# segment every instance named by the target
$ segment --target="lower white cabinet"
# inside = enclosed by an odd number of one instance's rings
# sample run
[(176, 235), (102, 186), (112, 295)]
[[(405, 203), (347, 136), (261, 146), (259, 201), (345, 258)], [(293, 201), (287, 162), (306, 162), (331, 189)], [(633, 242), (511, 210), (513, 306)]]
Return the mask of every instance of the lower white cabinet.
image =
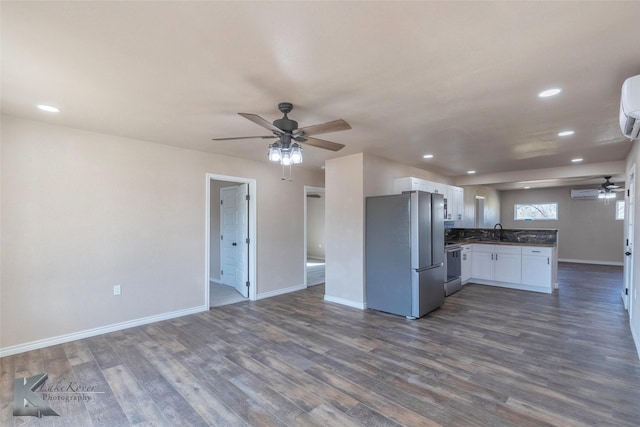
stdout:
[[(495, 263), (494, 280), (502, 282), (517, 283), (521, 281), (521, 253), (501, 252), (497, 251), (495, 254)], [(520, 247), (515, 247), (511, 246), (508, 248), (521, 249)]]
[(557, 269), (553, 267), (557, 265), (556, 253), (554, 247), (480, 244), (471, 244), (470, 253), (470, 277), (464, 277), (464, 263), (463, 266), (463, 283), (469, 282), (549, 293), (553, 291), (555, 285)]
[(553, 252), (552, 248), (544, 247), (522, 247), (522, 277), (521, 281), (524, 285), (551, 287), (553, 280)]
[(473, 253), (472, 249), (472, 245), (462, 245), (461, 256), (461, 280), (463, 284), (468, 283), (472, 275), (472, 257)]
[(480, 245), (476, 244), (473, 248), (472, 263), (472, 272), (471, 274), (473, 278), (489, 280), (494, 280), (494, 275), (493, 252), (489, 250), (485, 250), (485, 247), (489, 247), (492, 245)]
[(501, 282), (520, 283), (521, 277), (521, 246), (501, 245), (475, 244), (473, 247), (472, 270), (472, 277), (474, 278)]

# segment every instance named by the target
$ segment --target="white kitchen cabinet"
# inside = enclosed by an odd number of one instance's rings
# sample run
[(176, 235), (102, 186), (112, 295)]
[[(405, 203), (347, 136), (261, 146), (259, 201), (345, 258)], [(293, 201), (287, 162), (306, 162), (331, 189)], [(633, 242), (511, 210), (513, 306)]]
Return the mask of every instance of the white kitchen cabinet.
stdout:
[(501, 245), (473, 244), (472, 269), (472, 277), (485, 280), (512, 283), (520, 283), (521, 277), (521, 246)]
[(459, 221), (464, 219), (464, 189), (460, 187), (456, 187), (452, 186), (450, 194), (450, 200), (449, 204), (451, 205), (452, 220)]
[(461, 280), (463, 285), (469, 281), (472, 276), (472, 256), (473, 254), (472, 249), (472, 245), (462, 245), (461, 256)]
[[(494, 255), (494, 263), (495, 267), (494, 272), (494, 280), (501, 282), (514, 283), (521, 283), (521, 254), (517, 253), (501, 252), (499, 245), (495, 245), (499, 247)], [(521, 249), (520, 247), (509, 246), (508, 248), (514, 248)]]
[(406, 191), (421, 191), (442, 194), (447, 201), (447, 216), (442, 220), (453, 221), (459, 221), (464, 219), (464, 189), (462, 188), (413, 177), (403, 177), (394, 179), (394, 192), (399, 193)]
[(472, 277), (477, 279), (492, 280), (494, 279), (493, 248), (493, 245), (475, 244), (472, 247)]
[(551, 293), (556, 286), (557, 278), (557, 260), (555, 247), (539, 246), (527, 246), (496, 244), (470, 244), (471, 248), (471, 277), (466, 280), (474, 283), (540, 292)]
[(532, 247), (524, 246), (522, 249), (522, 274), (521, 283), (525, 285), (544, 287), (551, 288), (553, 279), (553, 271), (552, 266), (553, 262), (553, 249), (548, 247)]
[(396, 193), (400, 193), (404, 191), (416, 191), (435, 192), (436, 187), (438, 184), (423, 179), (412, 177), (404, 177), (402, 178), (398, 178), (394, 180), (394, 190)]

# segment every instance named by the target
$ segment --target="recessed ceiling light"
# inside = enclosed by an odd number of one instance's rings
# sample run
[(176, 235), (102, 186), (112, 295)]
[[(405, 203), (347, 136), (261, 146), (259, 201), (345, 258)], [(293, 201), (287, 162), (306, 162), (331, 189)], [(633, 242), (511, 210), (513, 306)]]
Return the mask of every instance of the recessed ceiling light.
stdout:
[(528, 186), (525, 186), (524, 189), (529, 189), (532, 187)]
[(426, 159), (430, 159), (434, 157), (434, 155), (432, 154), (427, 154), (423, 155), (423, 158)]
[(471, 170), (467, 171), (467, 174), (474, 174), (477, 172), (474, 170)]
[(559, 136), (561, 137), (568, 136), (575, 134), (575, 131), (571, 130), (567, 130), (565, 131), (559, 132), (558, 135)]
[(44, 105), (41, 104), (36, 107), (39, 108), (39, 109), (47, 112), (57, 113), (61, 111), (60, 109), (54, 106)]
[(543, 91), (538, 94), (538, 97), (544, 98), (549, 97), (555, 96), (559, 94), (564, 90), (560, 88), (552, 88)]
[(583, 160), (583, 158), (575, 158), (571, 160), (574, 164), (575, 163), (582, 162)]

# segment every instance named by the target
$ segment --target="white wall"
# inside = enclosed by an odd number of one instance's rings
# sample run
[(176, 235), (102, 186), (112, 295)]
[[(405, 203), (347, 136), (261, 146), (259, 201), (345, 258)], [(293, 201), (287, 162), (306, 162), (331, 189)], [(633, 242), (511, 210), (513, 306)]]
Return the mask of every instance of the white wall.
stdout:
[[(571, 199), (570, 194), (571, 189), (580, 187), (555, 187), (524, 190), (501, 191), (501, 222), (504, 228), (527, 228), (558, 229), (558, 256), (560, 260), (572, 260), (608, 264), (612, 263), (622, 265), (624, 248), (623, 231), (625, 222), (615, 219), (615, 200), (606, 205), (600, 199), (582, 200)], [(514, 204), (519, 203), (542, 203), (545, 202), (558, 202), (558, 220), (542, 221), (514, 221)], [(622, 192), (619, 197), (624, 197)]]
[[(257, 294), (304, 285), (304, 185), (324, 187), (323, 173), (297, 168), (295, 182), (280, 181), (280, 168), (267, 162), (256, 162), (78, 130), (2, 116), (1, 219), (2, 223), (0, 312), (0, 345), (3, 349), (158, 315), (205, 307), (205, 229), (206, 173), (257, 179)], [(113, 285), (122, 285), (122, 296), (113, 296)]]
[(364, 301), (363, 287), (364, 279), (364, 209), (363, 174), (364, 166), (362, 152), (349, 156), (328, 160), (325, 165), (325, 186), (326, 190), (325, 213), (326, 262), (325, 271), (325, 299), (358, 307), (363, 307)]
[(484, 197), (484, 223), (478, 228), (492, 228), (495, 224), (500, 222), (500, 192), (492, 188), (483, 186), (464, 186), (464, 217), (462, 221), (456, 221), (455, 226), (461, 228), (475, 228), (475, 202), (476, 196)]

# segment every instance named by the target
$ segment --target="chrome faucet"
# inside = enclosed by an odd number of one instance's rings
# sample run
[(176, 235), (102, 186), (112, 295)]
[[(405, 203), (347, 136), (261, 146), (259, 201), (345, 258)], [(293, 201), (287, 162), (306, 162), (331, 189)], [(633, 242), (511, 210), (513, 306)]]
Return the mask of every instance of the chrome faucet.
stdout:
[(496, 230), (499, 225), (501, 231), (502, 229), (503, 231), (503, 227), (501, 223), (497, 223), (496, 225), (495, 223), (494, 230)]

